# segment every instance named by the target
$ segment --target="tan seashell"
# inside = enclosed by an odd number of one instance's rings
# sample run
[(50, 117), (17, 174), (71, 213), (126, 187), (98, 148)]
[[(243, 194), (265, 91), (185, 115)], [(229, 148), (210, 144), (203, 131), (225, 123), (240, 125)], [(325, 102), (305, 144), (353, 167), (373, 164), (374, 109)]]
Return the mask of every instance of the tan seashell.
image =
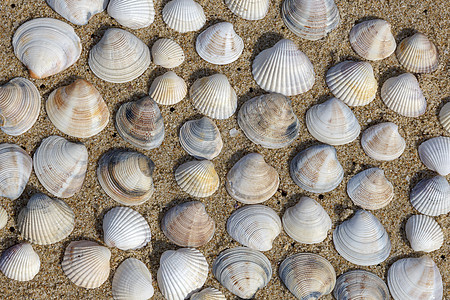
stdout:
[(32, 246), (28, 243), (24, 242), (11, 247), (4, 251), (0, 259), (0, 271), (7, 277), (14, 280), (21, 281), (29, 281), (33, 279), (40, 269), (40, 259), (37, 253), (33, 250)]
[(268, 0), (225, 0), (225, 3), (230, 10), (236, 15), (244, 19), (249, 20), (258, 20), (263, 19), (266, 15), (269, 9), (270, 1)]
[(172, 40), (167, 38), (163, 38), (157, 40), (153, 45), (151, 49), (152, 56), (154, 64), (161, 66), (165, 68), (174, 68), (182, 64), (185, 60), (185, 56), (183, 50), (179, 44)]
[(219, 178), (215, 170), (214, 165), (211, 161), (205, 160), (199, 161), (190, 161), (183, 164), (178, 167), (175, 172), (175, 178), (177, 183), (182, 190), (191, 195), (195, 197), (207, 197), (212, 195), (218, 189), (219, 183)]
[(450, 211), (450, 185), (445, 177), (439, 175), (431, 178), (426, 178), (422, 180), (413, 187), (410, 194), (410, 200), (413, 207), (417, 209), (421, 213), (431, 216), (437, 216), (443, 214), (448, 214)]
[(128, 258), (122, 262), (116, 270), (112, 282), (112, 292), (114, 300), (129, 300), (150, 299), (154, 294), (154, 289), (152, 285), (152, 276), (146, 265), (138, 259), (132, 258)]
[(439, 118), (440, 122), (444, 128), (449, 134), (450, 132), (450, 102), (447, 102), (441, 109), (439, 114)]
[(444, 234), (441, 228), (437, 222), (430, 217), (423, 215), (412, 215), (406, 223), (405, 228), (407, 239), (409, 240), (411, 247), (414, 251), (418, 251), (431, 252), (439, 249), (443, 245), (444, 239)]
[(91, 18), (96, 14), (104, 11), (108, 3), (108, 0), (46, 0), (47, 4), (56, 12), (64, 18), (70, 22), (77, 25), (86, 25)]
[(384, 122), (371, 126), (363, 132), (361, 139), (361, 145), (365, 153), (370, 157), (376, 160), (387, 161), (393, 160), (401, 156), (405, 149), (406, 145), (405, 139), (399, 134), (397, 125), (391, 122)]
[(163, 105), (173, 105), (183, 100), (187, 93), (187, 86), (184, 80), (175, 73), (171, 71), (169, 71), (164, 74), (155, 78), (151, 85), (149, 92), (149, 96), (154, 99), (156, 103)]
[(436, 171), (439, 175), (443, 176), (447, 176), (450, 172), (450, 137), (443, 136), (439, 136), (430, 139), (426, 141), (419, 145), (418, 150), (419, 155), (420, 159), (425, 166), (431, 170)]
[(4, 228), (6, 225), (8, 221), (8, 216), (7, 212), (4, 208), (0, 206), (0, 230)]
[(226, 298), (221, 291), (218, 290), (214, 288), (206, 288), (201, 291), (193, 294), (192, 295), (190, 299), (191, 300), (226, 300)]
[(408, 71), (416, 73), (430, 73), (434, 71), (438, 68), (439, 62), (439, 55), (436, 47), (424, 34), (417, 32), (413, 36), (403, 39), (399, 44), (396, 51), (396, 55), (398, 60)]
[(385, 284), (383, 280), (373, 273), (363, 270), (351, 270), (343, 274), (337, 279), (333, 294), (336, 300), (366, 299), (367, 300), (388, 300), (390, 299), (387, 285)]
[(192, 0), (172, 0), (167, 3), (164, 7), (162, 11), (162, 17), (165, 23), (172, 29), (180, 33), (184, 33), (192, 31), (196, 31), (202, 28), (206, 22), (206, 18), (205, 14), (201, 5), (196, 2)]
[(155, 14), (154, 5), (153, 0), (110, 0), (108, 6), (107, 11), (110, 16), (114, 18), (117, 22), (123, 26), (133, 29), (137, 29), (144, 28), (149, 26), (153, 23)]
[(20, 197), (24, 190), (28, 182), (32, 168), (32, 160), (28, 153), (20, 147), (14, 144), (2, 143), (0, 146), (0, 197), (5, 197), (14, 200)]

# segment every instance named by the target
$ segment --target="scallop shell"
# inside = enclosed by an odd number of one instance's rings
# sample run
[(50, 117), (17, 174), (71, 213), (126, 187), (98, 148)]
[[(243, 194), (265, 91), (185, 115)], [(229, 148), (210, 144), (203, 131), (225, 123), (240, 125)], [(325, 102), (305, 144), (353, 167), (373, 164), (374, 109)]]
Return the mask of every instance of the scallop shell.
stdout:
[(281, 264), (279, 268), (279, 276), (291, 293), (298, 299), (319, 299), (323, 295), (329, 295), (335, 286), (336, 278), (336, 274), (334, 269), (330, 262), (321, 256), (313, 253), (299, 253), (287, 257)]
[(24, 238), (29, 241), (41, 245), (47, 245), (56, 243), (66, 238), (72, 231), (74, 227), (74, 223), (75, 215), (71, 208), (64, 201), (57, 199), (52, 199), (43, 194), (34, 194), (30, 199), (27, 204), (20, 212), (18, 218), (18, 228)]
[(86, 147), (80, 143), (72, 143), (61, 137), (57, 136), (51, 136), (42, 140), (41, 144), (36, 150), (34, 154), (33, 161), (34, 170), (39, 181), (47, 191), (58, 197), (65, 198), (71, 197), (81, 189), (86, 173), (88, 161), (88, 153)]
[(430, 217), (423, 215), (412, 215), (408, 220), (405, 227), (406, 235), (410, 243), (411, 247), (414, 251), (419, 251), (430, 252), (434, 251), (438, 249), (442, 246), (444, 239), (444, 235), (442, 230), (438, 223)]
[(444, 128), (449, 134), (450, 132), (450, 102), (447, 102), (441, 109), (439, 115), (440, 122)]
[(398, 60), (408, 71), (416, 73), (430, 73), (434, 71), (438, 68), (439, 62), (439, 55), (436, 46), (423, 34), (418, 32), (412, 36), (404, 39), (400, 42), (398, 46), (396, 51), (396, 55)]
[(440, 175), (443, 176), (450, 174), (450, 137), (438, 136), (439, 137), (432, 138), (422, 143), (418, 148), (419, 157), (423, 163), (427, 168), (436, 172)]
[(284, 229), (289, 236), (296, 241), (301, 243), (310, 244), (320, 243), (326, 239), (328, 232), (331, 228), (332, 224), (330, 217), (320, 204), (316, 201), (308, 197), (301, 197), (298, 203), (294, 206), (287, 209), (282, 218), (283, 225)]
[(337, 279), (333, 294), (336, 300), (367, 299), (368, 300), (387, 300), (390, 298), (388, 288), (382, 279), (373, 273), (363, 270), (352, 270), (343, 274)]
[(292, 41), (288, 39), (282, 39), (271, 48), (264, 50), (257, 55), (252, 64), (252, 74), (257, 84), (266, 91), (271, 92), (280, 93), (286, 96), (291, 96), (306, 92), (311, 89), (315, 81), (315, 75), (313, 66), (308, 57), (303, 52), (299, 50), (296, 44)]
[(165, 68), (174, 68), (182, 64), (185, 60), (185, 56), (183, 50), (179, 44), (172, 40), (167, 38), (163, 38), (157, 40), (153, 45), (151, 49), (152, 58), (154, 63)]
[(149, 225), (143, 216), (133, 209), (126, 207), (114, 207), (105, 214), (103, 218), (104, 243), (109, 247), (116, 247), (121, 250), (133, 250), (143, 248), (151, 239), (151, 234)]
[(176, 31), (181, 33), (185, 33), (191, 31), (196, 31), (202, 28), (206, 21), (206, 17), (203, 10), (202, 6), (196, 2), (192, 0), (172, 0), (165, 5), (162, 11), (162, 17), (165, 23), (172, 29)]
[(244, 43), (241, 37), (235, 33), (232, 23), (222, 22), (211, 26), (198, 35), (195, 46), (197, 52), (200, 57), (211, 64), (222, 65), (230, 64), (238, 59), (242, 53), (244, 48)]
[(20, 197), (24, 190), (31, 174), (32, 166), (32, 160), (28, 153), (20, 147), (14, 144), (2, 143), (0, 146), (0, 197), (5, 197), (14, 200)]
[(128, 258), (122, 262), (116, 270), (112, 282), (112, 295), (115, 300), (146, 299), (150, 299), (154, 294), (154, 289), (152, 285), (152, 275), (144, 263), (137, 259), (133, 258)]
[(11, 247), (4, 251), (0, 259), (0, 271), (7, 277), (14, 280), (21, 281), (28, 281), (33, 279), (40, 269), (40, 259), (37, 253), (32, 248), (31, 244), (24, 242)]
[(376, 160), (385, 161), (390, 161), (396, 159), (401, 156), (405, 149), (406, 145), (405, 139), (399, 134), (397, 125), (391, 122), (384, 122), (372, 126), (364, 131), (361, 137), (361, 145), (365, 153), (370, 157)]
[(64, 18), (70, 22), (76, 25), (86, 25), (91, 18), (96, 14), (104, 11), (108, 3), (108, 0), (46, 0), (47, 4), (56, 12)]
[(343, 179), (344, 171), (338, 160), (335, 148), (328, 145), (315, 145), (304, 150), (297, 154), (291, 162), (290, 165), (290, 173), (291, 177), (296, 184), (303, 189), (310, 192), (317, 193), (329, 192), (337, 187)]
[(149, 90), (149, 94), (151, 98), (155, 100), (156, 103), (163, 105), (173, 105), (181, 101), (186, 96), (187, 92), (187, 86), (184, 80), (175, 73), (171, 71), (169, 71), (154, 79)]
[(30, 77), (38, 79), (45, 78), (63, 71), (68, 68), (76, 62), (80, 56), (82, 50), (82, 46), (79, 38), (71, 26), (61, 21), (50, 18), (36, 18), (26, 22), (19, 27), (14, 34), (12, 43), (16, 57), (29, 69)]
[(363, 210), (358, 210), (353, 217), (345, 221), (336, 227), (333, 233), (333, 243), (338, 253), (348, 261), (357, 265), (367, 266), (379, 264), (387, 259), (391, 250), (391, 243), (388, 235), (384, 227), (374, 215), (367, 211)]
[(241, 158), (230, 170), (227, 175), (225, 186), (229, 195), (239, 202), (247, 204), (254, 204), (263, 202), (271, 198), (277, 191), (279, 184), (279, 175), (275, 168), (266, 163), (263, 156), (257, 153), (250, 153)]
[(133, 29), (137, 29), (144, 28), (149, 26), (153, 23), (155, 15), (153, 0), (110, 0), (108, 6), (107, 10), (108, 14), (116, 20), (120, 25)]
[(258, 20), (263, 19), (266, 15), (268, 11), (270, 3), (270, 0), (225, 0), (225, 3), (230, 10), (236, 15), (244, 19), (249, 20)]
[(434, 176), (436, 177), (421, 180), (412, 190), (410, 194), (410, 200), (412, 205), (420, 212), (427, 215), (432, 216), (436, 216), (450, 212), (450, 186), (445, 177), (441, 176)]
[(111, 253), (109, 249), (94, 242), (85, 240), (71, 242), (66, 248), (61, 265), (62, 269), (65, 274), (75, 285), (89, 289), (96, 288), (100, 286), (108, 279), (110, 271), (110, 263)]
[(6, 210), (2, 207), (0, 205), (0, 230), (4, 228), (6, 225), (8, 221), (8, 214)]
[(206, 288), (201, 291), (193, 294), (192, 295), (190, 299), (191, 300), (226, 300), (226, 298), (222, 293), (222, 292), (214, 288)]
[(211, 161), (205, 160), (198, 161), (190, 161), (183, 164), (178, 167), (175, 172), (175, 178), (177, 183), (182, 190), (192, 196), (197, 197), (207, 197), (212, 195), (218, 189), (219, 183), (219, 178), (215, 170), (214, 165)]
[(110, 116), (107, 105), (98, 91), (92, 84), (87, 81), (82, 79), (78, 79), (70, 85), (61, 87), (53, 91), (49, 96), (46, 105), (47, 115), (52, 122), (59, 130), (68, 135), (80, 138), (89, 138), (99, 133), (107, 126)]
[(17, 77), (0, 87), (0, 129), (8, 135), (17, 136), (22, 134), (29, 130), (34, 124), (39, 116), (41, 100), (39, 92), (32, 82), (24, 78)]
[(93, 73), (98, 77), (103, 80), (114, 83), (122, 83), (132, 81), (144, 73), (151, 63), (150, 54), (150, 50), (147, 45), (134, 35), (124, 30), (116, 28), (107, 29), (102, 38), (89, 52), (88, 64)]
[(272, 268), (270, 262), (264, 254), (246, 247), (236, 247), (222, 251), (213, 262), (212, 271), (217, 280), (232, 293), (237, 296), (244, 299), (249, 299), (253, 298), (256, 292), (266, 286), (272, 277)]
[(175, 251), (171, 250), (165, 251), (160, 258), (160, 266), (158, 270), (157, 277), (158, 285), (164, 297), (168, 300), (182, 300), (189, 296), (193, 292), (201, 288), (205, 282), (208, 276), (208, 264), (205, 258), (201, 252), (193, 248), (182, 248)]

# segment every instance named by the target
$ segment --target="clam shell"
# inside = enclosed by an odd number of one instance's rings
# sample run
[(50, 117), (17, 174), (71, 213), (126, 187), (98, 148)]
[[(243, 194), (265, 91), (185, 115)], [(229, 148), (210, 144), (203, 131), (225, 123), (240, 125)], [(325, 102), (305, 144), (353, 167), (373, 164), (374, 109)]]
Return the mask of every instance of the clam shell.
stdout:
[(258, 20), (263, 19), (266, 15), (268, 11), (270, 3), (270, 0), (225, 0), (226, 6), (236, 15), (244, 19), (249, 20)]
[(341, 275), (337, 280), (333, 294), (336, 300), (367, 299), (368, 300), (386, 300), (390, 299), (387, 285), (385, 284), (383, 280), (373, 273), (363, 270), (351, 270)]
[(405, 139), (399, 134), (397, 125), (391, 122), (384, 122), (371, 126), (364, 131), (361, 137), (361, 145), (365, 153), (370, 157), (376, 160), (385, 161), (390, 161), (396, 159), (401, 156), (405, 149), (406, 145)]
[(154, 79), (149, 90), (149, 96), (154, 99), (156, 103), (163, 105), (173, 105), (179, 102), (186, 96), (187, 92), (187, 86), (184, 80), (175, 73), (171, 71), (169, 71)]
[(8, 214), (6, 210), (2, 207), (0, 205), (0, 230), (4, 228), (6, 226), (8, 219)]
[(410, 200), (412, 205), (421, 213), (431, 216), (436, 216), (450, 212), (450, 186), (448, 182), (445, 177), (441, 176), (436, 176), (432, 178), (427, 178), (420, 181), (412, 190), (410, 194)]
[(133, 29), (137, 29), (144, 28), (149, 26), (153, 23), (155, 14), (153, 0), (110, 0), (108, 6), (107, 11), (110, 16), (114, 18), (117, 22), (123, 26)]
[(450, 102), (447, 102), (441, 109), (439, 114), (439, 118), (440, 122), (444, 128), (449, 134), (450, 132)]
[(434, 251), (438, 249), (442, 246), (444, 239), (444, 235), (442, 230), (438, 223), (430, 217), (423, 215), (412, 215), (408, 220), (405, 227), (406, 235), (410, 243), (411, 247), (414, 251), (419, 251), (430, 252)]
[(80, 143), (72, 143), (61, 137), (57, 136), (51, 136), (42, 140), (41, 144), (36, 150), (33, 157), (33, 162), (34, 170), (39, 181), (47, 191), (58, 197), (65, 198), (71, 197), (81, 189), (86, 173), (88, 161), (88, 153), (86, 147)]
[(185, 33), (191, 31), (196, 31), (202, 28), (206, 21), (206, 17), (203, 10), (202, 6), (196, 2), (192, 0), (172, 0), (165, 5), (162, 11), (162, 18), (169, 28), (181, 33)]
[(412, 36), (404, 39), (400, 42), (398, 46), (396, 51), (396, 55), (398, 60), (408, 71), (416, 73), (430, 73), (434, 71), (438, 68), (439, 62), (439, 55), (436, 46), (423, 34), (418, 32)]
[(26, 22), (19, 27), (14, 34), (12, 43), (16, 57), (28, 68), (30, 76), (38, 79), (45, 78), (63, 71), (68, 68), (76, 62), (80, 56), (82, 50), (82, 46), (79, 38), (71, 26), (61, 21), (50, 18), (36, 18)]
[(152, 58), (154, 63), (165, 68), (174, 68), (182, 64), (185, 60), (185, 56), (183, 50), (179, 44), (172, 40), (167, 38), (163, 38), (157, 40), (153, 45), (151, 49)]
[(432, 138), (422, 143), (418, 148), (419, 157), (423, 163), (427, 168), (436, 172), (440, 175), (443, 176), (450, 174), (450, 137), (438, 136), (439, 137)]
[(14, 280), (21, 281), (28, 281), (33, 279), (40, 269), (40, 259), (37, 253), (32, 248), (31, 244), (25, 242), (16, 245), (9, 248), (3, 252), (0, 258), (0, 271), (7, 277)]
[(102, 12), (106, 7), (108, 3), (108, 0), (46, 0), (47, 4), (56, 12), (64, 18), (70, 22), (77, 25), (86, 25), (91, 18), (96, 14)]
[(64, 201), (57, 199), (52, 199), (43, 194), (34, 194), (30, 199), (27, 204), (20, 212), (18, 218), (18, 228), (24, 238), (29, 241), (41, 245), (47, 245), (56, 243), (66, 238), (72, 231), (74, 227), (74, 223), (75, 215), (71, 208)]
[(154, 289), (152, 285), (152, 275), (144, 263), (137, 259), (133, 258), (128, 258), (122, 262), (116, 270), (112, 282), (112, 294), (115, 300), (146, 299), (150, 299), (154, 293)]
[(244, 299), (249, 299), (253, 298), (256, 292), (266, 286), (272, 277), (272, 270), (270, 262), (264, 254), (246, 247), (236, 247), (222, 251), (213, 262), (212, 271), (217, 280), (232, 293), (237, 296)]
[(214, 288), (206, 288), (201, 291), (197, 293), (192, 294), (190, 300), (226, 300), (226, 298), (222, 293), (222, 292)]
[(308, 57), (303, 52), (299, 50), (297, 46), (292, 40), (286, 39), (282, 39), (271, 48), (264, 50), (257, 55), (252, 64), (252, 74), (257, 84), (266, 91), (282, 94), (286, 96), (291, 96), (306, 92), (311, 89), (315, 81), (315, 75), (313, 66)]
[(14, 200), (20, 197), (26, 186), (30, 177), (32, 168), (32, 160), (28, 153), (20, 147), (14, 144), (2, 143), (0, 146), (0, 197), (5, 197)]
[(99, 133), (107, 126), (110, 115), (106, 104), (99, 92), (92, 84), (87, 81), (82, 79), (78, 79), (70, 85), (61, 87), (53, 91), (49, 96), (46, 105), (47, 115), (52, 122), (59, 130), (68, 135), (80, 138), (89, 138)]
[(93, 73), (98, 77), (103, 80), (114, 83), (122, 83), (132, 81), (144, 73), (151, 63), (150, 54), (150, 50), (147, 45), (134, 35), (124, 30), (116, 28), (107, 29), (102, 38), (89, 52), (88, 64)]
[(214, 165), (211, 161), (205, 160), (199, 161), (190, 161), (183, 164), (178, 167), (175, 171), (175, 178), (177, 183), (182, 190), (192, 196), (197, 197), (207, 197), (212, 195), (218, 189), (219, 183), (219, 178), (215, 170)]

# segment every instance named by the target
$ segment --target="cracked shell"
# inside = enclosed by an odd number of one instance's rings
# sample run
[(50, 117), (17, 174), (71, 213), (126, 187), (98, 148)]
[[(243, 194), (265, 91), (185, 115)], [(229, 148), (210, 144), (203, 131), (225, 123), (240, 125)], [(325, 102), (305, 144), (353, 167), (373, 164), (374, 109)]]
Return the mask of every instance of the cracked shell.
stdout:
[(397, 48), (396, 53), (397, 58), (401, 65), (405, 67), (408, 71), (416, 73), (430, 73), (434, 71), (438, 68), (439, 62), (439, 55), (436, 46), (423, 34), (418, 32), (412, 36), (404, 39), (400, 42)]
[(436, 216), (450, 212), (450, 186), (448, 182), (445, 177), (441, 176), (436, 176), (432, 178), (426, 178), (422, 180), (416, 185), (415, 185), (410, 194), (410, 200), (412, 205), (421, 213), (431, 216)]
[(396, 159), (402, 155), (406, 147), (405, 139), (402, 137), (398, 131), (398, 126), (391, 122), (384, 122), (371, 126), (364, 131), (361, 137), (361, 145), (365, 153), (370, 157), (376, 160), (385, 161), (390, 161)]
[(28, 153), (16, 144), (1, 143), (0, 146), (0, 197), (5, 197), (14, 200), (20, 197), (24, 190), (29, 180), (32, 169), (32, 160)]
[(187, 86), (184, 80), (175, 73), (171, 71), (169, 71), (154, 79), (149, 90), (149, 96), (154, 99), (156, 103), (163, 105), (173, 105), (183, 100), (187, 93)]
[(447, 176), (450, 172), (450, 137), (439, 136), (427, 140), (419, 145), (418, 150), (419, 156), (421, 161), (427, 168), (436, 172), (442, 176)]
[(104, 11), (108, 3), (108, 0), (46, 0), (47, 4), (56, 12), (64, 18), (70, 22), (76, 25), (86, 25), (91, 18), (96, 14)]
[(162, 11), (162, 18), (169, 28), (181, 33), (184, 33), (192, 31), (196, 31), (200, 29), (204, 26), (206, 21), (206, 17), (203, 9), (201, 5), (196, 2), (192, 0), (172, 0), (165, 5)]
[(216, 192), (219, 186), (219, 177), (215, 170), (214, 165), (211, 161), (205, 160), (198, 161), (196, 160), (187, 162), (179, 166), (175, 171), (175, 178), (178, 185), (181, 189), (190, 195), (196, 197), (206, 197), (210, 196)]
[(386, 300), (390, 299), (387, 285), (385, 284), (383, 280), (373, 273), (363, 270), (351, 270), (341, 275), (337, 280), (333, 294), (336, 300), (364, 299), (371, 300)]
[(29, 281), (33, 279), (40, 269), (40, 259), (38, 255), (29, 243), (24, 242), (16, 245), (9, 248), (3, 252), (0, 258), (0, 271), (7, 277), (14, 280), (21, 281)]
[(107, 11), (110, 16), (114, 18), (117, 22), (123, 26), (133, 29), (137, 29), (144, 28), (149, 26), (153, 23), (155, 15), (154, 5), (153, 0), (110, 0), (108, 6)]
[(122, 262), (116, 270), (112, 282), (112, 292), (114, 300), (137, 300), (150, 299), (154, 294), (154, 289), (152, 285), (152, 276), (146, 265), (138, 259), (132, 258), (128, 258)]
[(430, 217), (423, 215), (412, 215), (406, 223), (405, 228), (407, 238), (410, 243), (411, 247), (415, 251), (419, 251), (430, 252), (434, 251), (438, 249), (443, 245), (444, 239), (444, 235), (442, 230), (438, 223)]

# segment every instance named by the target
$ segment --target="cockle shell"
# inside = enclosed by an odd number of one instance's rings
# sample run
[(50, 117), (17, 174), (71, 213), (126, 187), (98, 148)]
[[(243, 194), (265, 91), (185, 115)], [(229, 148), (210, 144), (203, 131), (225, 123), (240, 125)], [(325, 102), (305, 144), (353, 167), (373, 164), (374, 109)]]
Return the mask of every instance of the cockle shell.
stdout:
[(373, 273), (363, 270), (352, 270), (343, 274), (337, 279), (333, 294), (336, 300), (349, 300), (356, 299), (379, 300), (389, 300), (389, 291), (387, 286), (382, 279)]
[(334, 269), (330, 262), (321, 256), (313, 253), (299, 253), (287, 257), (281, 264), (279, 268), (279, 275), (284, 284), (297, 299), (319, 299), (322, 295), (326, 295), (330, 294), (334, 287), (336, 282), (336, 274)]
[(122, 83), (132, 81), (144, 73), (151, 63), (150, 54), (150, 50), (147, 45), (134, 35), (124, 30), (116, 28), (107, 29), (102, 38), (89, 52), (88, 64), (93, 73), (98, 77), (103, 80), (114, 83)]
[(429, 139), (422, 143), (418, 148), (419, 157), (425, 166), (430, 169), (438, 173), (439, 175), (444, 176), (448, 175), (450, 172), (450, 137), (440, 136)]
[(213, 262), (212, 271), (216, 279), (233, 294), (244, 299), (249, 299), (253, 298), (256, 292), (266, 286), (272, 277), (272, 270), (270, 262), (267, 257), (258, 251), (245, 247), (236, 247), (222, 251)]
[(447, 102), (441, 109), (439, 114), (439, 118), (440, 122), (444, 128), (449, 134), (450, 132), (450, 102)]
[(226, 298), (222, 293), (222, 292), (214, 288), (206, 288), (201, 291), (193, 294), (192, 295), (190, 299), (191, 300), (226, 300)]
[(149, 26), (153, 23), (155, 14), (153, 0), (110, 0), (108, 6), (107, 11), (110, 16), (114, 18), (117, 22), (123, 26), (133, 29), (137, 29), (144, 28)]
[(225, 186), (229, 195), (239, 202), (247, 204), (254, 204), (263, 202), (271, 198), (277, 191), (279, 184), (279, 175), (275, 168), (266, 163), (263, 156), (258, 153), (250, 153), (241, 158), (230, 170), (227, 175)]
[(48, 77), (63, 71), (68, 68), (76, 62), (80, 56), (82, 50), (82, 46), (79, 38), (71, 26), (59, 20), (50, 18), (36, 18), (26, 22), (19, 27), (14, 34), (12, 43), (16, 57), (28, 68), (31, 77), (39, 79)]
[(8, 219), (8, 214), (6, 210), (2, 207), (0, 205), (0, 230), (4, 228), (6, 226)]
[(436, 216), (450, 212), (450, 186), (448, 182), (445, 177), (439, 175), (432, 178), (427, 178), (420, 181), (412, 190), (410, 194), (410, 200), (412, 205), (421, 213), (431, 216)]
[(50, 94), (46, 103), (47, 114), (49, 118), (55, 126), (64, 133), (68, 135), (80, 138), (89, 138), (99, 133), (107, 126), (110, 115), (106, 104), (99, 92), (92, 84), (87, 81), (82, 79), (78, 79), (70, 85), (61, 87), (55, 90)]
[(88, 161), (88, 153), (86, 148), (83, 144), (70, 142), (63, 138), (58, 136), (51, 136), (42, 140), (40, 145), (35, 152), (33, 158), (33, 162), (34, 170), (40, 182), (45, 188), (49, 192), (58, 197), (65, 198), (71, 197), (81, 189), (86, 173)]
[(5, 197), (14, 200), (20, 197), (26, 186), (30, 177), (32, 168), (32, 160), (28, 153), (16, 144), (1, 143), (0, 146), (0, 197)]
[(64, 201), (57, 199), (53, 199), (43, 194), (34, 194), (30, 199), (27, 204), (20, 212), (18, 218), (18, 228), (24, 238), (30, 242), (42, 245), (47, 245), (56, 243), (66, 238), (72, 231), (74, 227), (74, 223), (75, 215), (71, 208)]
[(96, 14), (104, 11), (108, 3), (108, 0), (46, 0), (47, 4), (56, 12), (64, 18), (70, 22), (77, 25), (86, 25), (91, 18)]
[(165, 251), (160, 258), (160, 266), (158, 270), (157, 277), (158, 285), (164, 297), (168, 300), (182, 300), (189, 296), (193, 292), (201, 288), (205, 282), (208, 276), (208, 264), (205, 258), (201, 252), (193, 248), (182, 248), (175, 251), (171, 250)]
[(430, 252), (434, 251), (438, 249), (442, 246), (444, 239), (444, 235), (442, 230), (438, 223), (430, 217), (423, 215), (413, 215), (407, 220), (405, 227), (406, 235), (410, 243), (411, 247), (414, 251), (419, 251)]
[(192, 0), (172, 0), (165, 5), (162, 11), (162, 17), (165, 23), (172, 29), (176, 31), (181, 33), (185, 33), (191, 31), (196, 31), (202, 28), (206, 21), (206, 17), (203, 10), (202, 6), (196, 2)]
[(400, 42), (397, 48), (396, 53), (397, 58), (400, 63), (406, 69), (411, 72), (418, 73), (430, 73), (434, 71), (438, 68), (439, 62), (439, 55), (436, 46), (423, 34), (418, 32), (412, 36), (404, 39)]
[(111, 253), (109, 249), (94, 242), (85, 240), (71, 242), (66, 248), (61, 265), (62, 269), (65, 274), (75, 285), (89, 289), (96, 288), (100, 286), (108, 279), (110, 271), (110, 263)]
[(149, 90), (149, 96), (154, 99), (156, 103), (163, 105), (173, 105), (179, 102), (186, 96), (187, 92), (187, 86), (184, 80), (175, 73), (171, 71), (169, 71), (154, 79)]
[(288, 96), (295, 95), (306, 92), (311, 89), (315, 81), (315, 75), (313, 66), (308, 57), (303, 52), (299, 50), (297, 46), (292, 40), (286, 39), (282, 39), (271, 48), (264, 50), (256, 56), (252, 64), (252, 74), (257, 84), (265, 91), (279, 93)]
[(112, 282), (112, 295), (115, 300), (137, 300), (150, 299), (154, 293), (154, 289), (152, 285), (152, 275), (144, 263), (137, 259), (133, 258), (128, 258), (122, 262), (116, 270)]
[(3, 252), (0, 258), (0, 271), (7, 277), (14, 280), (21, 281), (28, 281), (33, 279), (40, 269), (40, 259), (37, 253), (32, 248), (31, 244), (25, 242), (16, 245), (9, 248)]
[(172, 40), (167, 38), (163, 38), (157, 40), (153, 45), (151, 49), (152, 56), (154, 64), (161, 66), (165, 68), (174, 68), (182, 64), (185, 60), (185, 56), (183, 50), (179, 44)]
[(22, 134), (29, 130), (35, 123), (39, 115), (40, 110), (41, 98), (38, 90), (32, 82), (24, 78), (17, 77), (0, 87), (0, 129), (8, 135), (17, 136)]
[(406, 145), (405, 139), (399, 134), (397, 125), (391, 122), (384, 122), (371, 126), (364, 131), (361, 137), (361, 145), (365, 153), (370, 157), (376, 160), (385, 161), (391, 161), (401, 156), (405, 149)]
[(215, 170), (214, 165), (211, 161), (205, 160), (198, 161), (196, 160), (187, 162), (179, 166), (175, 171), (175, 178), (177, 183), (181, 189), (192, 196), (197, 197), (207, 197), (212, 195), (218, 189), (219, 183), (219, 179), (218, 175)]
[(247, 20), (258, 20), (263, 19), (266, 15), (268, 11), (270, 3), (270, 0), (225, 0), (225, 3), (230, 10), (235, 14), (240, 17)]

